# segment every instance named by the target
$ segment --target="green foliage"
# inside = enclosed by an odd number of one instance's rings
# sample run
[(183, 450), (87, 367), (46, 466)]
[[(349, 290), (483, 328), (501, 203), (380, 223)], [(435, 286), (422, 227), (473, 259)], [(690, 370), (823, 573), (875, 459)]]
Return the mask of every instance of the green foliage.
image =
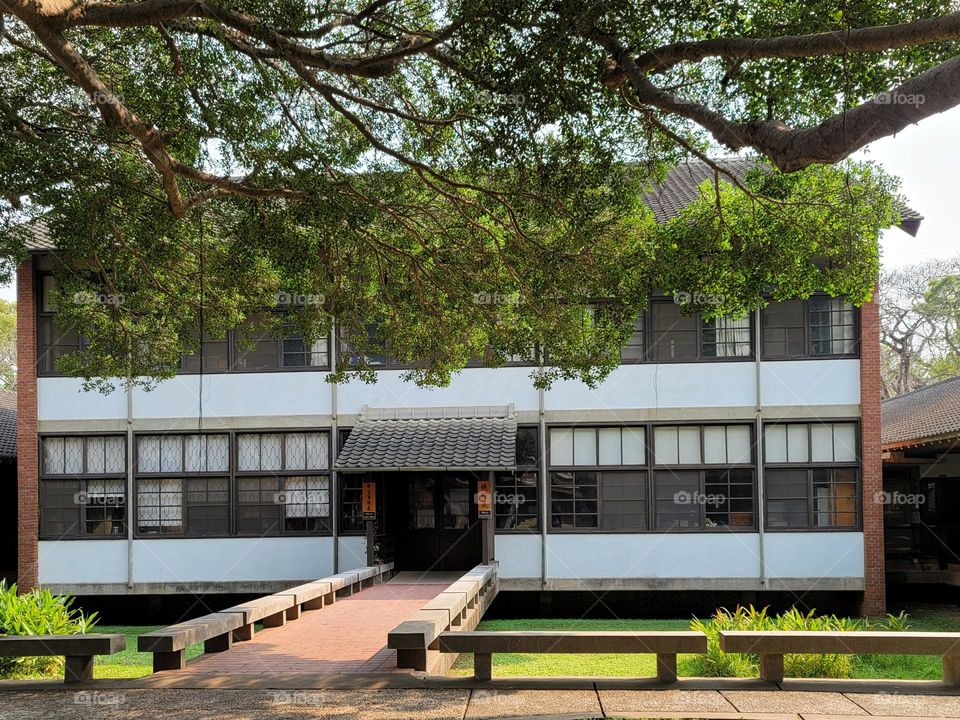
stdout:
[[(905, 613), (889, 615), (882, 621), (844, 618), (833, 615), (816, 615), (814, 610), (804, 613), (795, 608), (778, 615), (769, 615), (767, 608), (757, 609), (751, 605), (745, 608), (739, 605), (732, 611), (720, 608), (708, 620), (692, 619), (689, 629), (704, 632), (709, 640), (707, 654), (694, 656), (689, 661), (689, 673), (701, 676), (738, 677), (753, 677), (759, 674), (759, 655), (753, 654), (724, 653), (720, 648), (719, 632), (724, 631), (835, 631), (852, 632), (868, 630), (903, 631), (909, 629), (908, 619)], [(786, 677), (848, 678), (853, 675), (855, 656), (834, 654), (790, 654), (784, 656), (784, 673)]]
[(0, 299), (0, 389), (6, 389), (11, 390), (15, 389), (16, 379), (16, 303)]
[[(5, 581), (0, 581), (0, 635), (7, 636), (30, 635), (61, 635), (84, 634), (90, 631), (98, 621), (96, 613), (86, 615), (80, 610), (72, 607), (73, 597), (54, 595), (47, 589), (35, 589), (28, 593), (18, 594), (16, 584), (7, 585)], [(0, 662), (0, 677), (9, 678), (58, 675), (63, 670), (63, 657), (1, 657)]]

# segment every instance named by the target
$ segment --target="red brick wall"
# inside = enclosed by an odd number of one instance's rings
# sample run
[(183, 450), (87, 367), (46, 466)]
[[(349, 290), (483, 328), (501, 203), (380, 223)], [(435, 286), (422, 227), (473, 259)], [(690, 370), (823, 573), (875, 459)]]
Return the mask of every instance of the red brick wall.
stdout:
[(862, 439), (863, 518), (865, 553), (865, 589), (861, 611), (866, 615), (882, 615), (885, 611), (885, 575), (883, 506), (877, 499), (882, 491), (881, 421), (881, 396), (878, 290), (875, 290), (874, 300), (861, 308), (861, 361), (860, 374), (862, 421), (861, 425)]
[(36, 341), (33, 259), (22, 264), (17, 273), (17, 415), (18, 489), (18, 587), (25, 591), (38, 585), (38, 546), (39, 522), (38, 477)]

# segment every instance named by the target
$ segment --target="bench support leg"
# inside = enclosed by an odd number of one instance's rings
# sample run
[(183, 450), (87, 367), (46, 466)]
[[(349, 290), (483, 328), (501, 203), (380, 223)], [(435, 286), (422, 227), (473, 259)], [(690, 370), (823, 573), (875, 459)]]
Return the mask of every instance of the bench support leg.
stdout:
[(170, 652), (155, 652), (153, 655), (153, 669), (154, 673), (170, 670), (178, 670), (186, 668), (185, 650), (178, 650)]
[(781, 654), (760, 654), (760, 675), (763, 680), (773, 683), (781, 683), (784, 678), (784, 656)]
[(282, 611), (269, 616), (268, 616), (263, 619), (263, 627), (266, 628), (284, 627), (286, 620), (286, 611)]
[(425, 671), (427, 670), (427, 651), (416, 649), (397, 649), (397, 667)]
[(960, 686), (960, 655), (949, 655), (943, 657), (943, 683), (953, 686)]
[(336, 592), (331, 592), (323, 596), (324, 606), (334, 604), (336, 600)]
[(474, 675), (476, 680), (481, 681), (490, 681), (492, 678), (492, 654), (488, 653), (474, 653)]
[(65, 656), (65, 683), (75, 683), (93, 680), (94, 656)]
[(231, 631), (204, 641), (204, 653), (214, 653), (227, 651), (232, 647), (233, 631)]
[(674, 683), (677, 679), (677, 658), (676, 654), (662, 653), (656, 655), (657, 671), (657, 678), (660, 683)]
[(301, 612), (301, 605), (294, 605), (294, 606), (286, 610), (286, 620), (291, 621), (299, 619)]
[(302, 608), (304, 610), (318, 610), (324, 607), (324, 596), (320, 596), (318, 597), (307, 601), (303, 603)]
[(255, 626), (253, 622), (238, 629), (233, 631), (233, 641), (238, 642), (249, 641), (253, 639), (255, 632)]

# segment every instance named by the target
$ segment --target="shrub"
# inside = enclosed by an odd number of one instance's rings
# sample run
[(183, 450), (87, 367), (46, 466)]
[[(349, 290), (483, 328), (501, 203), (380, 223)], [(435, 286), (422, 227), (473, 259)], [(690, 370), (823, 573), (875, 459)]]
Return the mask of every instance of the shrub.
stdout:
[[(81, 610), (72, 608), (73, 597), (53, 595), (49, 590), (41, 589), (18, 595), (16, 584), (7, 585), (5, 581), (0, 581), (0, 635), (8, 636), (27, 635), (65, 635), (87, 633), (97, 622), (96, 613), (85, 615)], [(63, 671), (63, 657), (0, 657), (0, 677), (7, 678), (54, 675)]]
[[(814, 609), (805, 614), (795, 608), (775, 616), (768, 615), (767, 608), (758, 610), (751, 605), (746, 608), (739, 606), (732, 612), (724, 608), (718, 609), (710, 619), (704, 621), (696, 618), (691, 621), (691, 629), (703, 632), (708, 636), (708, 653), (689, 658), (685, 666), (686, 674), (705, 676), (742, 677), (756, 676), (759, 672), (759, 656), (755, 654), (730, 654), (720, 651), (719, 631), (762, 631), (779, 630), (840, 631), (879, 630), (901, 631), (909, 627), (907, 616), (903, 613), (897, 616), (889, 615), (884, 621), (876, 622), (863, 619), (840, 618), (834, 615), (816, 615)], [(789, 677), (847, 678), (851, 676), (854, 658), (849, 655), (792, 654), (784, 656), (784, 674)]]

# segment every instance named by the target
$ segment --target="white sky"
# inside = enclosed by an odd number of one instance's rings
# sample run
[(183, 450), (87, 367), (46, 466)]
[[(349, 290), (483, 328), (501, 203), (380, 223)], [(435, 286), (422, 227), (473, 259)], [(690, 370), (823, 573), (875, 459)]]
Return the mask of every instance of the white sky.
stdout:
[[(889, 268), (933, 258), (945, 258), (960, 254), (960, 196), (956, 179), (960, 162), (960, 106), (908, 128), (896, 136), (878, 141), (856, 156), (878, 161), (890, 173), (902, 179), (901, 190), (912, 208), (925, 216), (916, 239), (897, 229), (886, 230), (881, 239), (882, 264)], [(0, 287), (0, 298), (15, 301), (14, 286)]]

